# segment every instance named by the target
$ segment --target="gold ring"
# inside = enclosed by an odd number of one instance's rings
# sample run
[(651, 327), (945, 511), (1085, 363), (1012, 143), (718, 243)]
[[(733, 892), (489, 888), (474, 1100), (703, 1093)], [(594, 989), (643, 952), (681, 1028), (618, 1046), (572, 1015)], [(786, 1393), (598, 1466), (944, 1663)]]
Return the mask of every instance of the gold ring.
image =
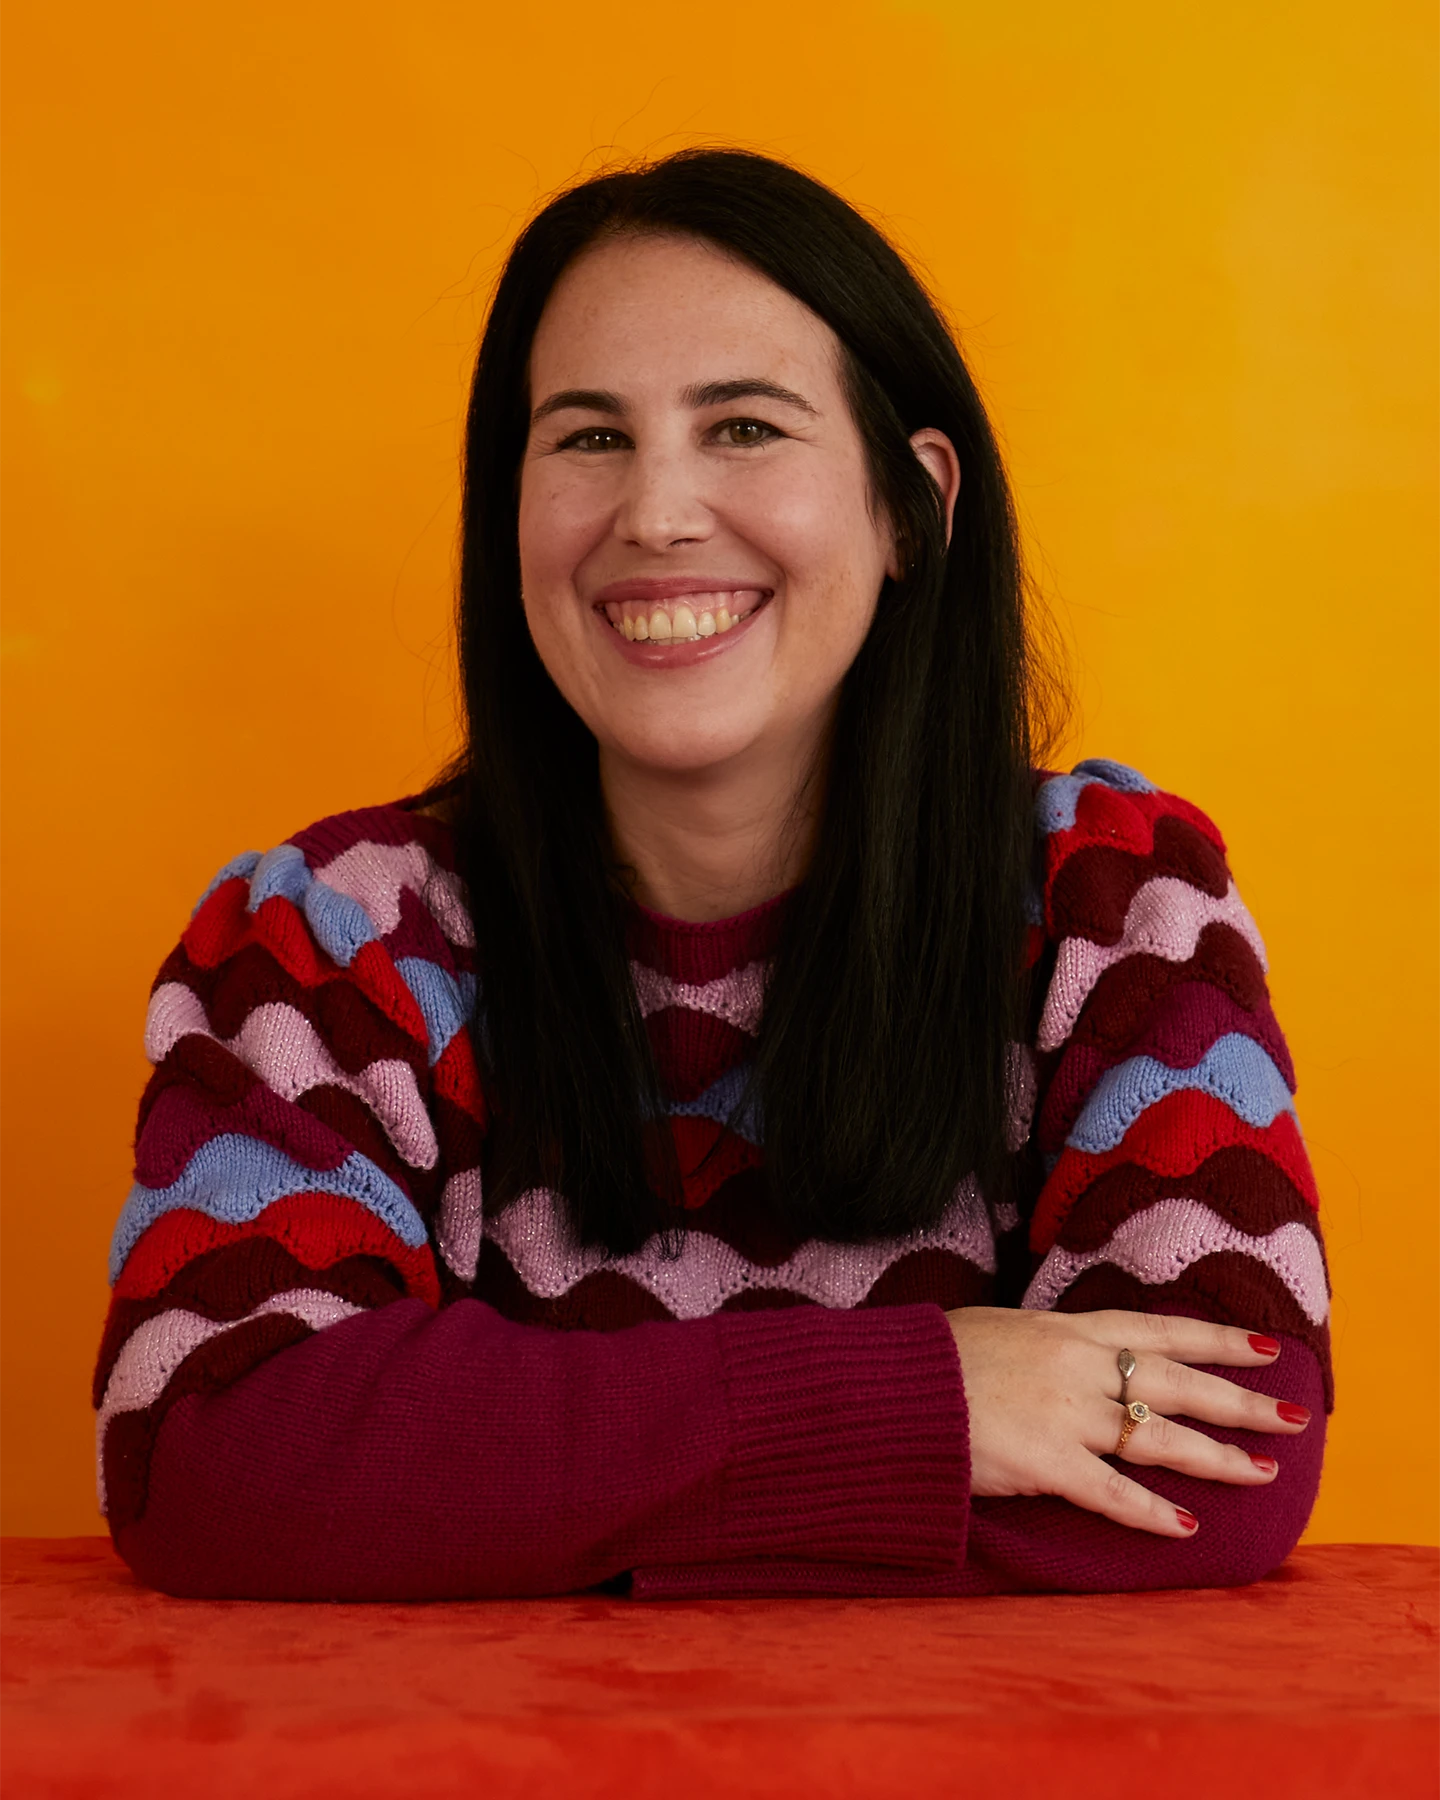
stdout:
[(1120, 1403), (1123, 1407), (1128, 1404), (1128, 1381), (1135, 1371), (1136, 1361), (1130, 1349), (1121, 1349), (1117, 1357), (1117, 1366), (1121, 1379)]
[(1117, 1456), (1122, 1454), (1131, 1435), (1137, 1426), (1148, 1421), (1151, 1415), (1148, 1407), (1144, 1402), (1135, 1401), (1125, 1404), (1125, 1414), (1116, 1448), (1113, 1454)]

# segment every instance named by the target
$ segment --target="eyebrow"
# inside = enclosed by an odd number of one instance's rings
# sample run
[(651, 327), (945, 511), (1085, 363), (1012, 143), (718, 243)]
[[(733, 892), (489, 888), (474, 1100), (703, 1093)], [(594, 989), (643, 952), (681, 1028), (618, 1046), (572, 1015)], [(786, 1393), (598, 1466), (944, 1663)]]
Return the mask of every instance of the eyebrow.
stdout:
[[(816, 408), (801, 395), (769, 380), (756, 377), (695, 384), (683, 391), (681, 398), (685, 404), (696, 410), (745, 398), (769, 399), (815, 416)], [(557, 391), (535, 408), (531, 416), (532, 426), (559, 411), (575, 409), (619, 415), (625, 411), (623, 398), (607, 390), (574, 388)]]

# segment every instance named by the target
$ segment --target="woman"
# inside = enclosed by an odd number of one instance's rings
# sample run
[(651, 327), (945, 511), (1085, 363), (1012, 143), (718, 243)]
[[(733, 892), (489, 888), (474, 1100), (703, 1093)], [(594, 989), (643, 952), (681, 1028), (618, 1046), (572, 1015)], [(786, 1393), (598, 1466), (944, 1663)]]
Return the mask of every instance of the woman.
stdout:
[(330, 819), (220, 871), (153, 990), (135, 1184), (115, 1234), (112, 1307), (97, 1373), (103, 1492), (117, 1546), (143, 1580), (184, 1595), (360, 1598), (554, 1593), (614, 1581), (641, 1595), (1114, 1589), (1249, 1581), (1278, 1563), (1299, 1536), (1317, 1485), (1328, 1382), (1327, 1286), (1288, 1058), (1265, 993), (1262, 949), (1207, 818), (1115, 763), (1032, 773), (1028, 661), (1013, 520), (993, 436), (954, 344), (902, 259), (836, 195), (768, 158), (705, 150), (585, 183), (546, 206), (512, 251), (483, 337), (469, 415), (460, 616), (469, 741), (452, 781), (425, 796)]

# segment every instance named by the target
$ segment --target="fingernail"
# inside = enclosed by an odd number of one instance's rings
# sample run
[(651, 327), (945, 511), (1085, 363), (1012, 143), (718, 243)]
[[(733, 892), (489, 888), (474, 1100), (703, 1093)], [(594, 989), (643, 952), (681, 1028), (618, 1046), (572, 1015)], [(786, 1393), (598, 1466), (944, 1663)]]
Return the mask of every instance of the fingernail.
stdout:
[(1257, 1470), (1267, 1475), (1274, 1474), (1278, 1469), (1278, 1463), (1276, 1459), (1265, 1456), (1251, 1454), (1250, 1459)]
[(1249, 1334), (1248, 1341), (1252, 1350), (1258, 1354), (1269, 1356), (1278, 1355), (1281, 1347), (1279, 1341), (1273, 1337), (1261, 1334)]
[(1311, 1416), (1309, 1408), (1296, 1404), (1280, 1401), (1277, 1405), (1277, 1413), (1280, 1419), (1287, 1423), (1301, 1425), (1307, 1424)]
[(1176, 1507), (1175, 1511), (1177, 1520), (1188, 1533), (1196, 1530), (1198, 1526), (1198, 1521), (1197, 1517), (1185, 1509)]

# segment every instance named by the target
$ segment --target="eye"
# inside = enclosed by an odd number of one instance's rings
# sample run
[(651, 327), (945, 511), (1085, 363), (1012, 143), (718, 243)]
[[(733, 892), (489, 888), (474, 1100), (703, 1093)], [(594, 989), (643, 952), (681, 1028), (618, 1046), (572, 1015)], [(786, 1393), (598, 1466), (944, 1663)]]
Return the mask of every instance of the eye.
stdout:
[(574, 433), (562, 440), (557, 449), (561, 450), (576, 449), (589, 454), (602, 453), (627, 446), (629, 441), (624, 434), (611, 428), (590, 427)]
[(736, 419), (727, 421), (716, 427), (714, 434), (718, 441), (730, 446), (739, 447), (757, 446), (778, 438), (784, 435), (768, 423), (752, 419)]

